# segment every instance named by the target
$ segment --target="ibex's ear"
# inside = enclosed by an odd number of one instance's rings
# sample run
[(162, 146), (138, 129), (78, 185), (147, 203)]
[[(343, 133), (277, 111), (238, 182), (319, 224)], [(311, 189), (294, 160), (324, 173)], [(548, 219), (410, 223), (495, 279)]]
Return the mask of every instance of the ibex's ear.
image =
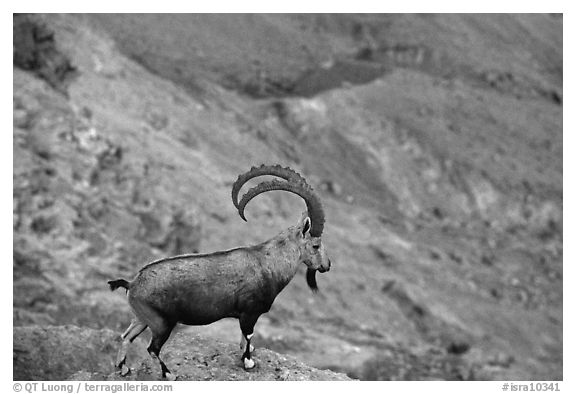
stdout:
[(302, 236), (304, 236), (310, 231), (311, 225), (311, 221), (309, 217), (306, 217), (304, 220), (302, 228)]

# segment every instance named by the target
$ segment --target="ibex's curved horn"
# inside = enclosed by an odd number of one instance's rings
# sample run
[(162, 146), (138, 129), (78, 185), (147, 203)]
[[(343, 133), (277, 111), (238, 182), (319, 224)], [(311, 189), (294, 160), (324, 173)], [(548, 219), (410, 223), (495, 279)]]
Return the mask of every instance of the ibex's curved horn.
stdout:
[(291, 192), (298, 195), (303, 198), (306, 204), (311, 223), (310, 235), (314, 237), (318, 237), (322, 235), (325, 220), (324, 213), (320, 200), (309, 185), (302, 183), (294, 183), (274, 180), (260, 183), (255, 187), (249, 190), (242, 198), (238, 206), (238, 212), (242, 219), (246, 221), (244, 214), (244, 208), (251, 199), (262, 193), (275, 190), (282, 190)]
[(263, 164), (259, 167), (253, 167), (247, 172), (238, 176), (232, 187), (232, 201), (237, 209), (239, 205), (238, 200), (238, 195), (243, 185), (252, 178), (265, 175), (271, 175), (279, 177), (293, 183), (299, 183), (301, 182), (307, 185), (306, 180), (299, 174), (290, 168), (288, 167), (282, 167), (279, 165), (265, 165)]

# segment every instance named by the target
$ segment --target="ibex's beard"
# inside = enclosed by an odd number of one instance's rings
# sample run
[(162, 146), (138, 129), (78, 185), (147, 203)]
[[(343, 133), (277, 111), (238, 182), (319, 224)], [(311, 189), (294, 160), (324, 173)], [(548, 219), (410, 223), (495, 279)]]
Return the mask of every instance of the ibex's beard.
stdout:
[(313, 292), (317, 292), (319, 290), (317, 285), (316, 278), (316, 270), (308, 268), (306, 274), (306, 280), (309, 287)]

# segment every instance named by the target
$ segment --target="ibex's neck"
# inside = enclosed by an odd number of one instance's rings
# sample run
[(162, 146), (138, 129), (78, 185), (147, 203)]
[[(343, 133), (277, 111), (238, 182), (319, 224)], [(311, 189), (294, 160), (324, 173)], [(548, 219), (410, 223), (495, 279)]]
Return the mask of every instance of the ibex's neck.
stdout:
[(269, 271), (269, 274), (276, 284), (278, 293), (290, 282), (295, 275), (299, 267), (300, 259), (300, 251), (293, 234), (293, 229), (291, 228), (286, 231), (267, 241), (260, 245), (264, 260), (264, 264)]

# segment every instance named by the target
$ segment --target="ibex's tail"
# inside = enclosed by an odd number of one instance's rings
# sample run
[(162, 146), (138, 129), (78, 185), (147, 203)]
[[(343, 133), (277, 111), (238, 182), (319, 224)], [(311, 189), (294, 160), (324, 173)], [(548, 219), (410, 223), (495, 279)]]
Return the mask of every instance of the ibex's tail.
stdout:
[(123, 279), (116, 279), (118, 280), (114, 280), (108, 281), (111, 291), (113, 291), (120, 287), (122, 287), (126, 289), (126, 291), (128, 291), (130, 284), (129, 282)]

